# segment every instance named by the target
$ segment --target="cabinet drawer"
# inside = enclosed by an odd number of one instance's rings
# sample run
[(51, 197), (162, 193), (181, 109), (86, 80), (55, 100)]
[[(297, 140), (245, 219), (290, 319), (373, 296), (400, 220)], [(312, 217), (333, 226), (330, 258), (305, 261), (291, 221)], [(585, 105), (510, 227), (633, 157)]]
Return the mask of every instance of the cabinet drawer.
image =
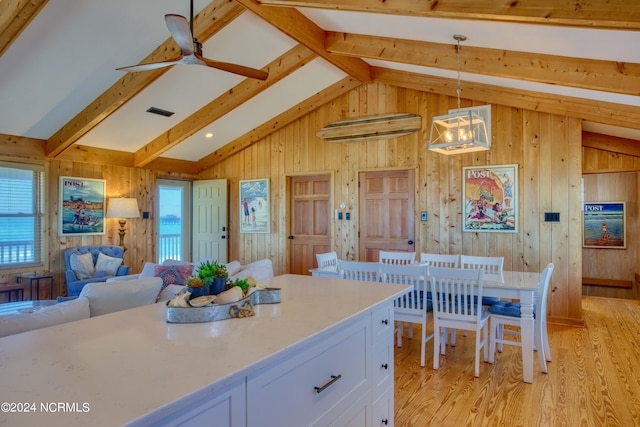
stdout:
[(380, 340), (386, 340), (388, 335), (393, 335), (394, 326), (393, 307), (392, 303), (388, 303), (383, 306), (372, 313), (372, 330), (373, 342), (376, 343)]
[(372, 421), (371, 425), (374, 427), (392, 427), (394, 424), (394, 389), (393, 384), (388, 388), (387, 388), (379, 398), (374, 401), (372, 413)]
[(371, 380), (368, 376), (367, 364), (370, 359), (370, 317), (364, 315), (361, 320), (349, 327), (326, 338), (310, 347), (248, 377), (247, 386), (247, 426), (292, 426), (296, 427), (312, 425), (321, 418), (328, 421), (350, 407), (363, 394), (370, 395)]
[(376, 399), (388, 386), (393, 384), (394, 360), (394, 348), (392, 339), (392, 335), (387, 342), (382, 342), (378, 343), (374, 346), (372, 359), (373, 361), (372, 369), (373, 393), (373, 399)]

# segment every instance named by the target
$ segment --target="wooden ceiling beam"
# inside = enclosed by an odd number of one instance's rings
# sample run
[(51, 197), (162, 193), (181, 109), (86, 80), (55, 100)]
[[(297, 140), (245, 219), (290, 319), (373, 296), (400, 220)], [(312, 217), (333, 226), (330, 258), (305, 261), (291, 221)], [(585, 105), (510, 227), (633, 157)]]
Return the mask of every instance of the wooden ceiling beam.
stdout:
[(200, 171), (207, 169), (258, 142), (272, 133), (286, 126), (328, 102), (340, 96), (361, 85), (359, 81), (352, 77), (345, 77), (345, 78), (312, 96), (293, 107), (222, 147), (197, 162), (199, 172)]
[(288, 76), (316, 57), (316, 54), (303, 45), (299, 44), (262, 69), (269, 72), (268, 78), (264, 81), (248, 78), (227, 92), (215, 99), (205, 106), (135, 152), (135, 166), (142, 167), (221, 117)]
[(12, 44), (46, 4), (49, 0), (2, 0), (2, 6), (0, 9), (0, 58)]
[[(489, 103), (578, 118), (594, 122), (640, 130), (640, 109), (634, 106), (538, 92), (518, 89), (512, 89), (499, 86), (470, 82), (463, 82), (462, 98)], [(372, 76), (374, 81), (417, 90), (457, 97), (457, 80), (388, 69), (376, 67), (372, 67)], [(439, 111), (431, 114), (442, 114), (447, 112)]]
[(640, 2), (625, 0), (546, 0), (524, 1), (466, 0), (386, 0), (382, 1), (360, 0), (260, 0), (261, 4), (291, 7), (306, 7), (338, 10), (453, 19), (469, 19), (532, 24), (545, 24), (606, 29), (640, 30)]
[[(159, 77), (172, 67), (167, 67), (144, 72), (124, 73), (123, 77), (97, 98), (48, 139), (46, 146), (46, 153), (48, 157), (56, 157), (69, 148), (78, 140)], [(201, 11), (194, 19), (194, 32), (202, 43), (224, 27), (244, 11), (242, 7), (227, 0), (214, 0)], [(144, 59), (140, 63), (162, 61), (179, 55), (179, 48), (173, 39), (170, 37)]]
[(31, 157), (44, 157), (45, 140), (5, 134), (0, 134), (0, 152), (4, 156)]
[(582, 133), (582, 143), (583, 147), (587, 147), (636, 157), (640, 157), (640, 141), (623, 138), (584, 131)]
[[(640, 95), (640, 64), (566, 57), (560, 56), (501, 50), (461, 45), (461, 69), (466, 73), (470, 73), (565, 86), (637, 96)], [(326, 48), (329, 52), (344, 55), (377, 59), (382, 60), (457, 71), (458, 65), (457, 45), (454, 40), (449, 44), (387, 38), (345, 33), (328, 32), (326, 42)]]
[(313, 22), (297, 10), (292, 8), (266, 7), (262, 6), (254, 0), (235, 0), (243, 6), (260, 17), (273, 26), (300, 43), (306, 46), (320, 56), (349, 75), (357, 79), (363, 83), (367, 83), (371, 82), (370, 67), (363, 59), (332, 54), (326, 51), (325, 46), (325, 32)]

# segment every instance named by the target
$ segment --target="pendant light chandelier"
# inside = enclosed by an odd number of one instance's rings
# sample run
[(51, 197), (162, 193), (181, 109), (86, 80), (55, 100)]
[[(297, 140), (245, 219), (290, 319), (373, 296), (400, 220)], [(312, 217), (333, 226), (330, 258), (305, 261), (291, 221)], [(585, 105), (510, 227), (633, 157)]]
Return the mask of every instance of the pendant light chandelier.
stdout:
[(451, 154), (459, 154), (486, 150), (490, 150), (490, 143), (488, 139), (487, 128), (483, 117), (469, 110), (462, 110), (460, 107), (461, 85), (460, 70), (460, 42), (467, 40), (466, 36), (457, 34), (452, 37), (457, 41), (458, 70), (457, 71), (457, 109), (455, 112), (445, 115), (433, 117), (428, 146), (429, 150), (448, 155)]

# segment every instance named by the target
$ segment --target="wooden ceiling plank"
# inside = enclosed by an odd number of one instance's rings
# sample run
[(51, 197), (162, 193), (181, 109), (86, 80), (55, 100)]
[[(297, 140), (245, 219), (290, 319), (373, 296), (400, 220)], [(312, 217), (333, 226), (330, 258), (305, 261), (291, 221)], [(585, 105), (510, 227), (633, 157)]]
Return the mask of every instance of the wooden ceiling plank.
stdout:
[[(127, 73), (119, 80), (49, 138), (46, 145), (46, 153), (48, 157), (55, 157), (71, 147), (75, 142), (172, 67), (166, 67), (150, 71), (134, 73)], [(245, 10), (242, 7), (227, 0), (214, 0), (201, 11), (194, 19), (194, 31), (203, 43)], [(172, 37), (170, 37), (149, 55), (140, 62), (142, 63), (162, 61), (179, 55), (179, 49)]]
[(584, 131), (582, 133), (582, 143), (583, 147), (587, 147), (636, 157), (640, 157), (640, 141), (623, 138)]
[[(478, 83), (468, 83), (462, 82), (461, 98), (490, 103), (573, 117), (600, 123), (640, 130), (640, 108), (634, 106), (537, 92)], [(374, 81), (417, 90), (457, 97), (457, 80), (399, 71), (376, 67), (372, 67), (372, 76)], [(447, 113), (442, 111), (432, 113), (433, 115)]]
[[(640, 64), (598, 60), (539, 54), (483, 48), (463, 45), (461, 49), (461, 68), (464, 72), (587, 89), (638, 96), (640, 92)], [(363, 57), (457, 71), (458, 63), (456, 43), (452, 38), (452, 44), (445, 44), (343, 33), (327, 32), (326, 48), (329, 52), (344, 55)]]
[(298, 44), (280, 57), (263, 69), (269, 72), (269, 77), (264, 81), (248, 78), (227, 92), (215, 99), (205, 106), (140, 149), (135, 154), (135, 166), (142, 167), (211, 123), (256, 95), (264, 91), (303, 66), (318, 56), (304, 45)]
[(345, 78), (312, 96), (293, 107), (222, 147), (197, 162), (198, 170), (202, 171), (258, 142), (272, 133), (288, 125), (295, 120), (300, 118), (323, 105), (361, 85), (360, 81), (352, 77), (345, 77)]
[(360, 0), (260, 0), (261, 4), (285, 7), (308, 7), (347, 11), (351, 11), (455, 19), (470, 19), (531, 24), (544, 24), (605, 29), (640, 30), (640, 2), (625, 0), (542, 0), (520, 1), (470, 0), (388, 0), (382, 1)]
[(49, 0), (2, 0), (2, 7), (0, 7), (0, 58), (12, 44), (46, 4)]
[(325, 47), (325, 33), (323, 30), (297, 10), (292, 8), (270, 7), (263, 7), (254, 0), (235, 0), (240, 4), (266, 21), (270, 24), (298, 42), (306, 46), (320, 56), (346, 73), (358, 79), (363, 83), (367, 83), (371, 81), (370, 72), (370, 66), (364, 61), (358, 58), (348, 57), (332, 54), (326, 51)]

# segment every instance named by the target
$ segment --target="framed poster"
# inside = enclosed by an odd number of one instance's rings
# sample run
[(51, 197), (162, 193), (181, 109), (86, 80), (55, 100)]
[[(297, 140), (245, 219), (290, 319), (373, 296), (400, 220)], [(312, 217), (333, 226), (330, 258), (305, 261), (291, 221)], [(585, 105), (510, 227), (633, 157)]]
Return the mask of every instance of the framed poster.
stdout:
[(513, 163), (508, 165), (486, 166), (463, 167), (463, 232), (490, 232), (513, 233), (518, 231), (518, 202), (517, 198), (518, 190), (518, 165)]
[(583, 212), (583, 247), (594, 248), (626, 249), (626, 219), (625, 202), (585, 202)]
[(240, 233), (269, 233), (270, 229), (269, 196), (269, 183), (268, 179), (258, 179), (254, 180), (241, 180), (240, 183), (240, 225)]
[(58, 227), (60, 236), (91, 235), (99, 235), (105, 233), (104, 217), (105, 213), (105, 201), (106, 181), (101, 179), (78, 178), (61, 176), (59, 192), (59, 222)]

